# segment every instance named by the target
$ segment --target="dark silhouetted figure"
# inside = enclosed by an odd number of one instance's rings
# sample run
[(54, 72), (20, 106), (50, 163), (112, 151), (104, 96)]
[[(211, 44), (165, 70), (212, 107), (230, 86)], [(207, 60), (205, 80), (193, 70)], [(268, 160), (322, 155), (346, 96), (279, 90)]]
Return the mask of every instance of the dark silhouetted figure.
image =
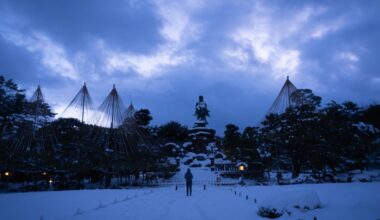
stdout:
[(193, 176), (189, 168), (188, 169), (184, 177), (186, 181), (186, 184), (187, 196), (191, 196), (192, 194), (192, 182)]
[(196, 116), (198, 120), (203, 121), (207, 124), (207, 117), (209, 117), (209, 111), (207, 107), (207, 105), (204, 101), (203, 96), (199, 96), (199, 100), (196, 104), (195, 109), (195, 113), (194, 115)]

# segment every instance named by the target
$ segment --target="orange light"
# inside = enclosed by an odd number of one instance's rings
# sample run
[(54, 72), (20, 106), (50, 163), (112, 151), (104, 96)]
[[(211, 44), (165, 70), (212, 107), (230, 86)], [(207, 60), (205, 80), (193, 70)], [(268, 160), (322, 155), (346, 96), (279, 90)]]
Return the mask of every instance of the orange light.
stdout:
[(10, 172), (5, 172), (5, 176), (9, 176), (10, 174)]
[(244, 171), (245, 167), (242, 165), (239, 166), (239, 171)]

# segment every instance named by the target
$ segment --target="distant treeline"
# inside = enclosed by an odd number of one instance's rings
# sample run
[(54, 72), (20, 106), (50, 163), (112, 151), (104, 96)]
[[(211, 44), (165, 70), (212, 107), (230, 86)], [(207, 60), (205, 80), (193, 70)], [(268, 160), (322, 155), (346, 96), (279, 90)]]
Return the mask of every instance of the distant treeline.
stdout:
[(260, 162), (266, 171), (292, 172), (293, 177), (297, 177), (301, 172), (309, 172), (318, 178), (325, 179), (340, 173), (356, 169), (362, 170), (372, 168), (379, 168), (380, 162), (380, 105), (374, 104), (361, 108), (356, 104), (349, 101), (339, 104), (333, 101), (321, 108), (321, 97), (314, 95), (310, 89), (299, 89), (291, 95), (293, 107), (287, 109), (285, 113), (267, 115), (265, 120), (258, 127), (248, 127), (241, 133), (236, 125), (230, 124), (226, 126), (225, 134), (222, 145), (224, 150), (230, 157), (247, 162)]

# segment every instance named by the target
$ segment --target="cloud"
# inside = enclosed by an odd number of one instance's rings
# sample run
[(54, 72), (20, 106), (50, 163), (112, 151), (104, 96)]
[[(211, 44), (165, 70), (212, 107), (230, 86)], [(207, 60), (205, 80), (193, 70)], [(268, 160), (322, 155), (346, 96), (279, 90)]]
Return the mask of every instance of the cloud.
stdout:
[(327, 34), (335, 32), (342, 28), (345, 24), (345, 19), (341, 18), (337, 19), (337, 20), (329, 22), (325, 24), (320, 24), (316, 25), (316, 27), (312, 29), (309, 35), (310, 38), (315, 39), (320, 39), (326, 36)]
[(359, 61), (359, 57), (354, 53), (349, 51), (344, 51), (346, 52), (342, 52), (337, 55), (337, 58), (343, 60), (351, 62), (357, 62)]
[(109, 48), (104, 48), (103, 52), (105, 56), (105, 72), (112, 73), (116, 71), (128, 72), (133, 71), (137, 73), (143, 77), (149, 77), (156, 76), (160, 73), (166, 68), (172, 66), (176, 66), (190, 60), (192, 56), (182, 52), (178, 52), (176, 48), (171, 48), (166, 45), (162, 45), (154, 54), (144, 55), (127, 52), (120, 52), (113, 50)]
[(263, 3), (263, 1), (256, 1), (251, 10), (244, 20), (246, 22), (240, 24), (228, 34), (232, 43), (222, 50), (223, 59), (231, 66), (238, 70), (256, 69), (255, 73), (265, 72), (267, 76), (272, 79), (284, 79), (286, 75), (297, 76), (300, 72), (301, 66), (308, 61), (303, 58), (303, 47), (312, 40), (321, 39), (329, 33), (337, 31), (344, 26), (345, 22), (344, 16), (338, 19), (315, 21), (329, 11), (327, 7), (318, 5), (306, 5), (297, 7), (290, 10), (284, 10), (280, 5), (271, 5)]
[(157, 49), (153, 52), (148, 54), (142, 54), (125, 51), (120, 51), (110, 48), (102, 41), (100, 41), (100, 47), (104, 54), (105, 66), (106, 72), (111, 73), (117, 71), (125, 72), (128, 73), (132, 71), (143, 77), (152, 77), (160, 75), (167, 68), (193, 62), (194, 57), (191, 50), (187, 48), (189, 43), (196, 41), (200, 33), (201, 25), (192, 19), (192, 13), (202, 8), (202, 1), (189, 0), (180, 3), (176, 1), (155, 1), (156, 11), (162, 24), (159, 30), (159, 32), (164, 41), (161, 44), (157, 45)]
[(52, 40), (45, 34), (41, 32), (37, 31), (33, 31), (29, 33), (25, 34), (20, 33), (15, 30), (10, 30), (4, 31), (4, 28), (0, 34), (4, 39), (13, 43), (14, 45), (25, 48), (27, 51), (38, 55), (39, 60), (41, 64), (51, 72), (56, 74), (65, 78), (73, 79), (78, 79), (79, 75), (74, 65), (70, 61), (68, 57), (64, 48), (60, 45)]
[(177, 45), (179, 47), (181, 46), (186, 47), (187, 43), (188, 43), (197, 39), (200, 33), (201, 29), (200, 24), (193, 20), (192, 14), (203, 7), (203, 1), (188, 0), (183, 2), (173, 1), (155, 1), (157, 9), (157, 13), (161, 18), (162, 22), (162, 26), (160, 30), (160, 34), (170, 43)]
[(360, 59), (358, 55), (351, 51), (343, 51), (336, 54), (335, 55), (332, 59), (333, 60), (341, 67), (342, 71), (341, 70), (342, 75), (346, 76), (350, 76), (350, 74), (356, 71), (358, 66), (358, 61), (359, 63)]
[(232, 47), (235, 48), (232, 53), (230, 48), (225, 49), (225, 60), (230, 60), (234, 63), (238, 62), (244, 65), (250, 65), (247, 58), (250, 57), (252, 63), (261, 65), (264, 67), (268, 67), (272, 77), (278, 78), (282, 78), (287, 75), (294, 75), (298, 73), (298, 68), (301, 58), (301, 51), (294, 46), (284, 43), (284, 41), (298, 31), (303, 24), (308, 21), (309, 17), (313, 15), (313, 10), (306, 8), (293, 17), (288, 19), (288, 23), (278, 23), (273, 10), (261, 4), (256, 4), (247, 19), (247, 22), (237, 27), (230, 35), (233, 42)]
[(247, 51), (243, 49), (238, 47), (239, 48), (228, 48), (223, 50), (222, 55), (228, 60), (227, 64), (232, 68), (241, 71), (245, 71), (249, 65), (249, 61), (250, 57), (248, 52)]

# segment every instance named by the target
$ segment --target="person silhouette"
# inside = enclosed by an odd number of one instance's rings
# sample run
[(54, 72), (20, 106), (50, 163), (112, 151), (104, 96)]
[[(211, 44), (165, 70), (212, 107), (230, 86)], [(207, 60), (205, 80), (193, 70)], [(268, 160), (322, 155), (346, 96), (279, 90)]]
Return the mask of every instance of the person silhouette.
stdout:
[(187, 194), (185, 195), (190, 196), (192, 195), (192, 182), (193, 176), (191, 172), (190, 168), (188, 168), (186, 173), (184, 177), (186, 181), (186, 190)]

